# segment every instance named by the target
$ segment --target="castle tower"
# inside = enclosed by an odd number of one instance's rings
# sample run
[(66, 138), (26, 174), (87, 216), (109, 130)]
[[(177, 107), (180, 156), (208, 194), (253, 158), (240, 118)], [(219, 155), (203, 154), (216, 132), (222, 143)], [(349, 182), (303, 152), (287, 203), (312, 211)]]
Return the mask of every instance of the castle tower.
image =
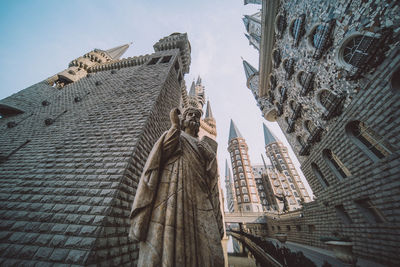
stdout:
[(287, 147), (271, 132), (264, 123), (263, 126), (266, 149), (266, 153), (274, 167), (283, 175), (279, 175), (279, 179), (275, 179), (272, 183), (277, 189), (276, 192), (278, 196), (282, 197), (282, 196), (286, 197), (288, 204), (292, 209), (300, 207), (303, 198), (304, 202), (309, 202), (311, 200), (309, 195), (305, 188), (303, 183), (300, 178), (300, 177), (295, 168), (292, 161), (289, 156)]
[(178, 106), (184, 81), (183, 75), (189, 71), (190, 57), (190, 44), (186, 34), (175, 33), (162, 39), (154, 45), (155, 53), (129, 58), (117, 59), (125, 47), (101, 52), (97, 50), (88, 54), (98, 58), (93, 63), (90, 56), (79, 59), (93, 65), (80, 68), (91, 75), (86, 75), (57, 89), (49, 85), (48, 81), (40, 82), (0, 101), (0, 115), (4, 115), (0, 120), (0, 205), (2, 235), (2, 251), (0, 261), (4, 266), (23, 265), (33, 261), (39, 266), (66, 264), (84, 266), (130, 266), (137, 260), (138, 244), (128, 239), (129, 219), (131, 207), (145, 162), (156, 140), (170, 127), (169, 114), (171, 109)]
[(242, 19), (246, 29), (247, 33), (248, 34), (245, 34), (246, 38), (249, 40), (249, 44), (253, 46), (255, 49), (260, 50), (261, 36), (261, 12), (258, 12), (254, 14), (249, 16), (250, 15), (245, 15)]
[(262, 212), (262, 207), (259, 198), (258, 193), (255, 187), (255, 183), (254, 176), (252, 172), (250, 160), (248, 154), (248, 147), (245, 140), (232, 120), (231, 119), (230, 127), (228, 145), (229, 143), (228, 150), (230, 154), (235, 185), (235, 189), (238, 207), (238, 211), (243, 212)]
[[(250, 64), (250, 63), (243, 59), (243, 64), (244, 70), (246, 77), (246, 84), (252, 93), (254, 97), (257, 102), (257, 105), (261, 110), (264, 118), (270, 121), (275, 120), (276, 116), (275, 112), (270, 112), (270, 111), (273, 107), (269, 101), (268, 102), (266, 98), (263, 98), (259, 97), (259, 73), (257, 69)], [(274, 99), (270, 99), (268, 100), (272, 100)]]
[(230, 212), (235, 212), (237, 208), (236, 195), (235, 196), (234, 184), (232, 179), (231, 172), (228, 165), (228, 161), (226, 159), (225, 168), (225, 177), (226, 195), (227, 197), (226, 198), (228, 210)]
[(70, 62), (69, 67), (65, 70), (47, 79), (48, 85), (54, 86), (59, 89), (71, 83), (78, 81), (84, 77), (88, 74), (88, 70), (92, 67), (103, 63), (110, 62), (117, 60), (124, 54), (129, 47), (130, 44), (126, 44), (121, 46), (116, 47), (106, 50), (95, 49), (92, 51)]

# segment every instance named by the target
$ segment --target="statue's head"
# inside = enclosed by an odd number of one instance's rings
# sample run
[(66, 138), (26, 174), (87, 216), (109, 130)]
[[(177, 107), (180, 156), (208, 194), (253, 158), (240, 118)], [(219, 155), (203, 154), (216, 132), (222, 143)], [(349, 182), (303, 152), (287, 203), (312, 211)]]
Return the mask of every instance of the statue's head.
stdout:
[(198, 134), (200, 126), (200, 119), (202, 115), (202, 110), (197, 108), (191, 107), (189, 107), (184, 110), (182, 118), (182, 128), (185, 132), (190, 134), (195, 137), (198, 137)]

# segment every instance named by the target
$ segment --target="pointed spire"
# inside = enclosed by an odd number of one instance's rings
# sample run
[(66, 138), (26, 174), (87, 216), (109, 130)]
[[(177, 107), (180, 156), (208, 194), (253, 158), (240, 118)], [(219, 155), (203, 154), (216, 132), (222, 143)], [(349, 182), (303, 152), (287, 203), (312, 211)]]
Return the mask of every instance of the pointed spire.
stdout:
[(243, 65), (245, 72), (247, 81), (251, 76), (258, 74), (258, 72), (256, 68), (255, 68), (246, 61), (247, 60), (242, 59), (243, 61)]
[(211, 102), (207, 101), (207, 105), (206, 110), (205, 118), (213, 118), (213, 116), (210, 103)]
[(194, 97), (196, 96), (195, 84), (194, 80), (191, 85), (190, 91), (189, 92), (189, 96)]
[(131, 41), (131, 43), (119, 46), (106, 50), (104, 51), (113, 59), (119, 59), (126, 51), (132, 43)]
[(226, 180), (229, 180), (230, 182), (231, 178), (231, 173), (229, 168), (227, 159), (226, 158), (226, 163), (225, 174)]
[(269, 130), (267, 126), (263, 123), (264, 137), (265, 141), (265, 145), (267, 145), (271, 143), (277, 142), (278, 140), (278, 138)]
[(228, 142), (234, 138), (243, 138), (240, 132), (237, 127), (234, 123), (232, 119), (231, 120), (230, 125), (229, 138)]
[(196, 82), (196, 85), (201, 85), (202, 81), (199, 75)]

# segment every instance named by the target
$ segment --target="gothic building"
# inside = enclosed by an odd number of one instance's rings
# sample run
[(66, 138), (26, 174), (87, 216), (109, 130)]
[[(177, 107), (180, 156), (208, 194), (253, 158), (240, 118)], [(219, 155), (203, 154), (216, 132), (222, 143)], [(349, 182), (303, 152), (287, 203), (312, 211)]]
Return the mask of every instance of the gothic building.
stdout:
[(351, 239), (354, 243), (353, 250), (357, 255), (391, 265), (400, 265), (398, 254), (399, 242), (399, 197), (398, 190), (399, 164), (400, 108), (399, 69), (400, 63), (399, 32), (400, 18), (398, 14), (400, 4), (396, 1), (284, 1), (262, 1), (259, 43), (259, 69), (245, 67), (248, 86), (251, 90), (265, 119), (278, 123), (301, 163), (301, 168), (318, 200), (303, 205), (302, 219), (287, 220), (283, 222), (296, 231), (287, 232), (290, 241), (325, 247), (318, 237), (336, 232)]
[(248, 154), (248, 147), (245, 140), (232, 120), (231, 119), (228, 143), (228, 150), (230, 154), (235, 187), (236, 199), (239, 212), (262, 212), (262, 208), (256, 187), (253, 173), (252, 172), (251, 163)]
[(132, 266), (137, 259), (138, 244), (128, 239), (129, 215), (139, 179), (147, 157), (154, 143), (170, 126), (169, 113), (172, 108), (178, 106), (184, 86), (184, 75), (190, 71), (190, 45), (186, 34), (174, 33), (158, 41), (154, 46), (154, 54), (119, 59), (128, 45), (109, 50), (97, 49), (71, 62), (68, 69), (0, 101), (0, 248), (0, 263), (5, 266), (66, 264), (71, 265)]

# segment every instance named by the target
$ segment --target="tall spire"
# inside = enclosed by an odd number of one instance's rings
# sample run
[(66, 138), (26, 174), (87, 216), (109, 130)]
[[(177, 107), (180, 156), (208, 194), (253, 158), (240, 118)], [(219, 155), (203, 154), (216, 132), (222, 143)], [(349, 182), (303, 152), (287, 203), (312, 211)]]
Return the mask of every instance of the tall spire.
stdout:
[(263, 123), (264, 137), (265, 141), (265, 145), (267, 145), (271, 143), (277, 142), (278, 140), (278, 138), (269, 130), (267, 126)]
[(243, 138), (240, 132), (237, 127), (234, 123), (232, 119), (231, 120), (230, 125), (229, 138), (228, 142), (234, 138)]
[(251, 76), (258, 74), (258, 72), (256, 68), (255, 68), (251, 65), (245, 60), (243, 60), (243, 64), (246, 76), (247, 81)]
[(196, 85), (201, 85), (202, 81), (199, 75), (196, 82)]
[(191, 85), (190, 91), (189, 92), (189, 96), (194, 97), (196, 96), (195, 82), (193, 81)]
[(131, 43), (119, 46), (106, 50), (105, 51), (113, 60), (115, 59), (119, 59), (126, 51), (132, 43), (131, 41)]
[(213, 118), (213, 116), (210, 103), (211, 102), (207, 101), (207, 105), (206, 109), (205, 118)]

